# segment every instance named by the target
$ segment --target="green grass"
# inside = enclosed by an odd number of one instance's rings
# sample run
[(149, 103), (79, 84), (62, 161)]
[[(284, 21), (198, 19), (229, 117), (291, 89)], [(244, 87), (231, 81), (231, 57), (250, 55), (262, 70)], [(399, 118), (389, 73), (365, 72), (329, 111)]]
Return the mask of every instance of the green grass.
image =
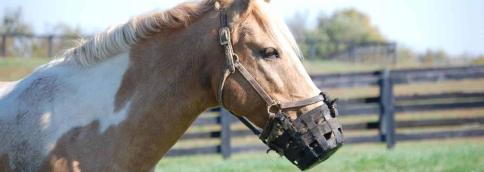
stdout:
[[(438, 171), (461, 172), (484, 171), (484, 140), (480, 139), (465, 139), (463, 140), (454, 140), (414, 142), (399, 143), (394, 150), (387, 150), (384, 145), (380, 144), (352, 145), (345, 145), (329, 159), (310, 170), (310, 172), (329, 171), (337, 172), (368, 171), (379, 171), (383, 172), (392, 171), (423, 171), (427, 172), (434, 171)], [(223, 160), (220, 155), (205, 155), (185, 157), (171, 157), (163, 159), (156, 167), (156, 171), (161, 172), (175, 172), (179, 171), (188, 172), (233, 172), (240, 171), (281, 172), (287, 172), (298, 171), (298, 169), (285, 159), (278, 156), (273, 153), (268, 154), (262, 153), (245, 153), (234, 155), (230, 160)]]
[[(424, 64), (412, 62), (401, 62), (397, 64), (393, 65), (384, 66), (380, 64), (360, 62), (356, 63), (350, 63), (333, 60), (303, 60), (303, 64), (309, 73), (313, 74), (332, 73), (360, 72), (367, 71), (381, 70), (385, 68), (396, 69), (422, 68), (431, 67), (445, 67), (454, 66), (457, 64), (447, 64), (437, 65)], [(462, 65), (461, 63), (456, 65)]]
[(17, 67), (34, 68), (40, 65), (48, 62), (53, 59), (47, 58), (0, 58), (0, 68), (7, 67)]
[(30, 73), (37, 67), (42, 64), (44, 64), (50, 61), (52, 59), (46, 58), (33, 58), (29, 59), (25, 58), (0, 58), (0, 81), (12, 81), (17, 80), (23, 77), (24, 77)]

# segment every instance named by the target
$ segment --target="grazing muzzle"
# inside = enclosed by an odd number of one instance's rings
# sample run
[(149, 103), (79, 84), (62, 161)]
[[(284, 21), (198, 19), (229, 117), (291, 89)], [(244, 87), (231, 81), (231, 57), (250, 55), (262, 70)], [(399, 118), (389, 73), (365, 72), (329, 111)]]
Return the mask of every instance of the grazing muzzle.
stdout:
[[(341, 125), (336, 118), (337, 114), (335, 100), (331, 100), (325, 93), (306, 99), (298, 101), (282, 103), (272, 99), (238, 60), (238, 56), (233, 51), (230, 30), (227, 20), (227, 16), (224, 10), (220, 10), (220, 14), (221, 28), (219, 33), (220, 43), (224, 48), (226, 60), (226, 65), (219, 86), (217, 98), (220, 105), (224, 107), (223, 98), (223, 91), (225, 82), (230, 75), (238, 71), (243, 77), (266, 103), (269, 119), (262, 132), (244, 117), (238, 115), (237, 118), (256, 134), (269, 148), (284, 156), (300, 169), (305, 170), (310, 168), (320, 163), (325, 160), (337, 150), (343, 143), (343, 137)], [(318, 103), (323, 104), (303, 114), (292, 120), (286, 110), (288, 110), (305, 107)]]
[[(301, 115), (294, 120), (290, 119), (288, 114), (281, 110), (275, 113), (260, 135), (260, 138), (269, 148), (284, 156), (301, 170), (306, 170), (322, 162), (331, 156), (343, 143), (343, 137), (341, 125), (336, 118), (337, 112), (334, 101), (325, 101), (322, 105)], [(322, 96), (327, 97), (323, 93)]]

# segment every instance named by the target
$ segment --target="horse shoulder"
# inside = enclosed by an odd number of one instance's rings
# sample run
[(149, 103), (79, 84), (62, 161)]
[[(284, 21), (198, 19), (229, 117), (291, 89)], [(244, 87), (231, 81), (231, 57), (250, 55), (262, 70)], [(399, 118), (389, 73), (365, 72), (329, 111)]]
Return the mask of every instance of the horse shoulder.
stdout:
[[(13, 168), (17, 170), (31, 170), (37, 168), (44, 157), (45, 153), (43, 153), (45, 149), (42, 126), (42, 116), (45, 116), (43, 112), (49, 107), (50, 100), (55, 96), (55, 74), (38, 71), (20, 81), (14, 82), (1, 82), (0, 85), (0, 163), (0, 172)], [(14, 163), (14, 167), (10, 166)]]

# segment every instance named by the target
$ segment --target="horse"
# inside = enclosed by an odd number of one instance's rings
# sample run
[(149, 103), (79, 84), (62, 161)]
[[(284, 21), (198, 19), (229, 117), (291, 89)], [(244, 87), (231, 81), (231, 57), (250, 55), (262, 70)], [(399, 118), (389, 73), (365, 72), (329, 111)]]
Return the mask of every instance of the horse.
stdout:
[[(0, 171), (153, 171), (156, 164), (184, 133), (199, 114), (210, 108), (221, 106), (232, 112), (260, 136), (263, 142), (298, 165), (306, 161), (290, 158), (294, 153), (289, 147), (300, 150), (296, 143), (307, 146), (299, 156), (312, 151), (324, 151), (324, 156), (317, 155), (307, 166), (325, 159), (341, 146), (341, 126), (336, 119), (334, 102), (316, 87), (301, 63), (302, 55), (293, 37), (281, 18), (275, 14), (268, 0), (205, 0), (200, 2), (187, 2), (165, 11), (136, 16), (124, 24), (113, 27), (66, 51), (63, 55), (36, 69), (30, 75), (19, 81), (0, 84)], [(302, 130), (313, 135), (302, 135)], [(255, 128), (264, 130), (259, 134)], [(314, 139), (309, 143), (303, 143), (309, 139)], [(323, 134), (314, 134), (316, 130)]]

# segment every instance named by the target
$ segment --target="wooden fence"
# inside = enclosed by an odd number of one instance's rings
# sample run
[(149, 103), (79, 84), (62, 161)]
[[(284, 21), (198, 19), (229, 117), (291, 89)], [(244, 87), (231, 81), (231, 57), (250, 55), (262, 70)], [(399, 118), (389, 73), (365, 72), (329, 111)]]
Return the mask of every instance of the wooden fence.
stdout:
[[(385, 65), (397, 64), (397, 44), (393, 42), (368, 42), (358, 43), (348, 42), (340, 45), (343, 47), (348, 47), (343, 50), (336, 52), (330, 54), (328, 58), (334, 60), (338, 60), (353, 63), (370, 62)], [(310, 47), (310, 52), (316, 50), (311, 50), (315, 48), (316, 44), (313, 44), (313, 47)]]
[[(394, 96), (393, 90), (395, 85), (422, 83), (428, 83), (440, 81), (451, 81), (484, 79), (484, 66), (471, 66), (467, 67), (437, 68), (402, 70), (388, 70), (358, 73), (313, 75), (313, 80), (319, 88), (325, 89), (334, 88), (342, 88), (378, 86), (379, 90), (379, 96), (342, 100), (337, 104), (341, 116), (379, 115), (378, 121), (343, 125), (343, 131), (354, 131), (379, 130), (378, 135), (367, 136), (345, 137), (345, 143), (385, 142), (388, 148), (392, 148), (397, 141), (460, 137), (469, 137), (484, 136), (484, 129), (446, 130), (412, 133), (397, 133), (396, 128), (430, 127), (443, 126), (456, 126), (468, 124), (475, 124), (480, 125), (484, 123), (484, 117), (470, 117), (454, 119), (445, 119), (413, 120), (395, 121), (395, 114), (406, 112), (420, 112), (442, 110), (474, 108), (484, 108), (484, 92), (465, 92), (465, 85), (462, 86), (462, 92), (451, 92), (436, 94), (424, 94), (400, 96)], [(220, 139), (220, 144), (213, 146), (207, 146), (195, 148), (175, 148), (169, 151), (167, 155), (171, 156), (220, 153), (225, 159), (234, 153), (268, 149), (264, 144), (235, 146), (231, 144), (231, 139), (253, 135), (249, 130), (234, 130), (230, 128), (239, 121), (226, 111), (221, 110), (218, 116), (210, 117), (201, 117), (194, 122), (193, 126), (220, 125), (220, 130), (207, 132), (189, 132), (184, 135), (181, 140), (206, 139)]]
[(20, 33), (0, 33), (0, 58), (9, 56), (8, 46), (7, 44), (7, 40), (11, 39), (15, 39), (24, 38), (28, 39), (32, 42), (33, 39), (45, 40), (47, 42), (45, 43), (46, 49), (46, 54), (43, 55), (46, 57), (54, 57), (54, 55), (60, 50), (55, 50), (56, 45), (55, 40), (67, 40), (71, 41), (78, 40), (83, 37), (87, 38), (91, 36), (86, 36), (78, 35), (80, 36), (66, 35), (39, 35)]

